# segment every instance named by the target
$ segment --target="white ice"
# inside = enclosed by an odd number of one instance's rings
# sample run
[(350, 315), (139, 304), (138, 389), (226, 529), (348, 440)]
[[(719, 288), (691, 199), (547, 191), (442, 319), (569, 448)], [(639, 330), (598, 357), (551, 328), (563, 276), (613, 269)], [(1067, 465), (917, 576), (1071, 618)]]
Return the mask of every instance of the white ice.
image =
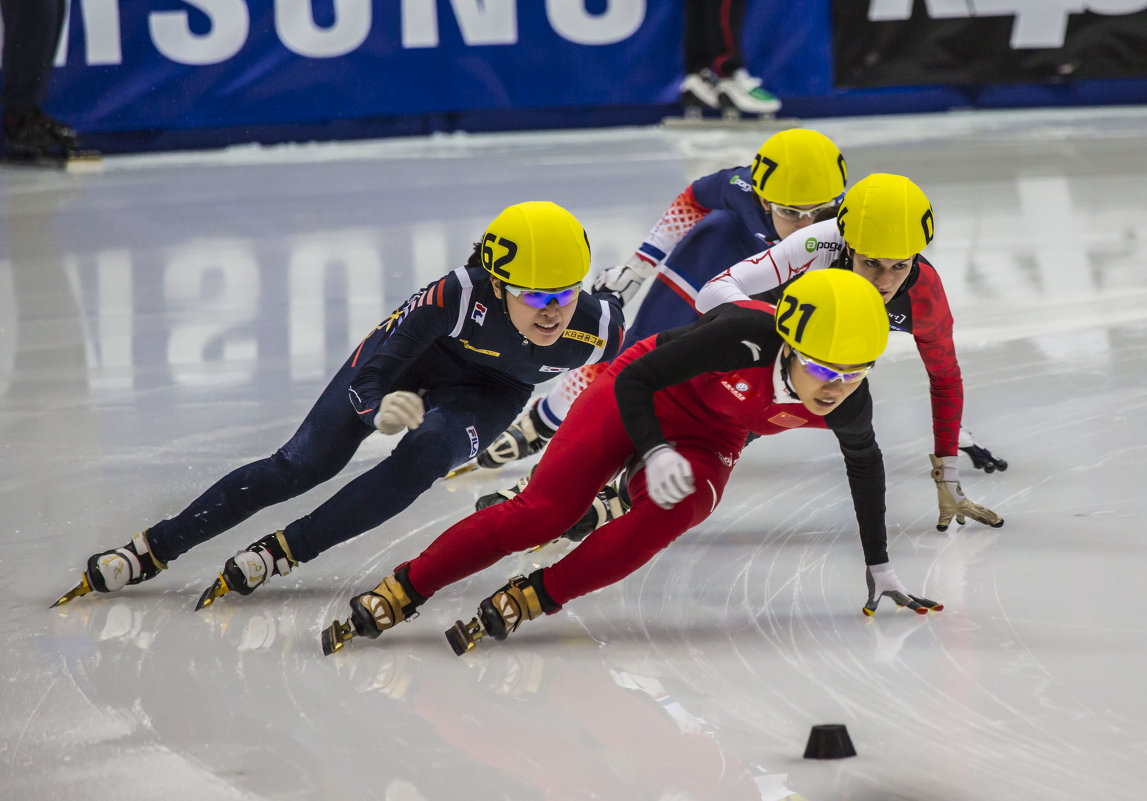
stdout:
[[(416, 621), (323, 658), (318, 634), (362, 592), (473, 508), (474, 498), (514, 481), (527, 465), (440, 482), (405, 513), (244, 598), (231, 595), (198, 614), (192, 605), (230, 554), (309, 510), (386, 453), (394, 438), (370, 440), (340, 479), (261, 515), (183, 556), (156, 580), (113, 596), (90, 595), (49, 612), (49, 605), (76, 582), (88, 554), (125, 543), (133, 532), (176, 512), (223, 473), (280, 446), (356, 342), (413, 290), (462, 262), (487, 221), (509, 202), (549, 198), (570, 208), (586, 223), (598, 268), (623, 259), (689, 179), (749, 159), (769, 130), (624, 130), (473, 136), (105, 159), (105, 172), (86, 175), (7, 169), (0, 173), (5, 225), (0, 242), (0, 799), (381, 799), (502, 799), (910, 801), (1131, 801), (1147, 794), (1147, 541), (1142, 522), (1147, 482), (1147, 141), (1147, 109), (1087, 109), (808, 121), (842, 145), (854, 180), (874, 170), (907, 173), (928, 192), (936, 210), (937, 238), (930, 250), (954, 310), (971, 430), (1011, 468), (987, 477), (961, 456), (965, 491), (1007, 518), (999, 531), (973, 523), (939, 533), (927, 455), (932, 450), (926, 376), (907, 336), (897, 340), (872, 377), (887, 474), (891, 561), (911, 591), (943, 601), (946, 610), (923, 618), (884, 601), (874, 619), (863, 618), (864, 571), (841, 461), (831, 434), (799, 431), (752, 444), (716, 514), (628, 579), (458, 659), (441, 633), (511, 575), (560, 557), (562, 545), (511, 559), (437, 594)], [(837, 762), (801, 759), (811, 726), (846, 723), (859, 756)]]

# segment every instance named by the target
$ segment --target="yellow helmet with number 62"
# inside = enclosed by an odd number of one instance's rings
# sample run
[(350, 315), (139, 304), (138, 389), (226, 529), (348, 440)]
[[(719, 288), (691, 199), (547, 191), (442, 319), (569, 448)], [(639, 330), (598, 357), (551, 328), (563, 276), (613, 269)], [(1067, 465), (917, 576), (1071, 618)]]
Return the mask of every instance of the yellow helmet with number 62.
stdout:
[(920, 253), (932, 239), (934, 232), (934, 216), (928, 198), (916, 184), (904, 176), (882, 173), (874, 173), (862, 179), (846, 192), (837, 214), (838, 229), (845, 241), (854, 251), (873, 258), (905, 259)]
[(541, 290), (564, 288), (579, 284), (588, 272), (590, 263), (590, 250), (587, 236), (582, 225), (569, 211), (550, 201), (531, 201), (508, 206), (488, 225), (480, 244), (481, 264), (491, 275), (513, 286)]
[(889, 323), (886, 309), (880, 294), (870, 282), (847, 269), (821, 269), (806, 273), (788, 284), (777, 307), (776, 328), (782, 339), (800, 353), (822, 363), (841, 365), (860, 365), (875, 361), (884, 352), (889, 336)]
[(780, 131), (767, 139), (756, 154), (752, 169), (752, 182), (757, 195), (766, 201), (786, 206), (797, 206), (828, 203), (843, 192), (847, 179), (847, 171), (844, 158), (837, 146), (826, 136), (814, 130), (797, 128)]

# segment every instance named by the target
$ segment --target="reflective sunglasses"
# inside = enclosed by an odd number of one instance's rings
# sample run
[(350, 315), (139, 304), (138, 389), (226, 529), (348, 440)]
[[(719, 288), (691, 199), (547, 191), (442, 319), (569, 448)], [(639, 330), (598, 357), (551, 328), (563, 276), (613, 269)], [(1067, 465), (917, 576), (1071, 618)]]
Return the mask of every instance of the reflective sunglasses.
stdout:
[(564, 306), (568, 304), (576, 297), (580, 290), (581, 283), (569, 287), (553, 290), (536, 290), (504, 284), (505, 289), (527, 305), (534, 308), (543, 309), (547, 307), (551, 300), (556, 300), (559, 306)]
[(864, 378), (874, 367), (874, 362), (852, 371), (840, 371), (826, 366), (805, 356), (798, 351), (794, 350), (795, 355), (802, 366), (811, 377), (822, 382), (830, 382), (838, 380), (847, 384), (858, 382)]
[(801, 209), (770, 202), (771, 212), (781, 218), (793, 222), (798, 222), (806, 218), (814, 222), (820, 222), (835, 217), (839, 207), (839, 200), (835, 199), (827, 203), (821, 204), (810, 209)]

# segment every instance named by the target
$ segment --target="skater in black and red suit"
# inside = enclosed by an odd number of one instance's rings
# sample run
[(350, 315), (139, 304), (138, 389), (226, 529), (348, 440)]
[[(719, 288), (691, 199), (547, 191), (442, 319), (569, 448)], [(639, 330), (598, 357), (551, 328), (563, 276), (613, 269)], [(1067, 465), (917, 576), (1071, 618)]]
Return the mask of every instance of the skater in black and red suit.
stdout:
[(433, 593), (512, 554), (553, 540), (577, 520), (597, 492), (618, 470), (629, 469), (632, 510), (595, 531), (555, 565), (512, 580), (479, 605), (479, 617), (467, 627), (458, 626), (447, 635), (459, 654), (485, 633), (501, 640), (523, 621), (556, 611), (569, 601), (624, 578), (713, 512), (749, 434), (771, 435), (795, 428), (828, 428), (837, 436), (845, 461), (865, 559), (869, 592), (866, 613), (873, 614), (883, 594), (921, 613), (943, 607), (928, 599), (909, 595), (891, 568), (886, 546), (884, 466), (872, 427), (872, 403), (865, 377), (886, 345), (889, 331), (883, 301), (870, 283), (849, 271), (815, 271), (791, 283), (777, 308), (754, 300), (725, 305), (688, 326), (663, 332), (629, 348), (579, 397), (545, 453), (527, 489), (508, 502), (478, 512), (447, 530), (416, 559), (402, 565), (371, 592), (351, 598), (352, 617), (346, 624), (334, 623), (324, 634), (324, 650), (330, 653), (355, 634), (373, 636), (407, 618)]

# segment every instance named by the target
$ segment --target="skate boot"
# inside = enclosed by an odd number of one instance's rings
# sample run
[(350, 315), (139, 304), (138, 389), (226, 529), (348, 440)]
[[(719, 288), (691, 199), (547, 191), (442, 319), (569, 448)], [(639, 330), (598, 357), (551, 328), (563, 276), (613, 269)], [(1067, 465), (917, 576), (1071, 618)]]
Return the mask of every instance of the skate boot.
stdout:
[(684, 109), (684, 115), (686, 119), (699, 119), (703, 116), (705, 108), (717, 110), (721, 107), (718, 92), (719, 78), (710, 68), (704, 68), (698, 72), (687, 75), (680, 85), (680, 100)]
[(542, 420), (538, 408), (543, 399), (539, 398), (485, 450), (477, 456), (477, 465), (488, 468), (497, 468), (506, 463), (524, 458), (541, 450), (554, 435), (556, 431)]
[[(621, 482), (611, 482), (598, 492), (593, 502), (581, 519), (559, 537), (575, 542), (580, 542), (593, 531), (618, 517), (629, 509), (631, 505), (627, 493), (617, 485)], [(514, 486), (480, 497), (475, 505), (478, 511), (509, 500), (519, 494), (527, 487), (533, 473), (520, 479)], [(531, 551), (539, 550), (542, 546), (535, 546)]]
[(374, 638), (401, 622), (417, 617), (417, 608), (427, 600), (413, 588), (408, 579), (409, 563), (403, 563), (372, 590), (354, 597), (350, 600), (351, 616), (344, 623), (336, 620), (322, 633), (322, 647), (325, 656), (342, 649), (345, 643), (355, 636)]
[(971, 458), (974, 468), (981, 469), (988, 474), (992, 473), (997, 470), (1006, 471), (1009, 463), (1005, 460), (994, 457), (990, 451), (978, 445), (972, 445), (967, 447), (958, 448), (965, 453)]
[(130, 542), (123, 547), (95, 554), (89, 558), (80, 583), (53, 604), (53, 608), (94, 591), (104, 593), (115, 592), (128, 585), (138, 584), (154, 577), (168, 566), (155, 558), (151, 551), (145, 532), (136, 533)]
[(527, 577), (521, 576), (515, 577), (491, 596), (480, 602), (477, 616), (466, 624), (460, 620), (444, 633), (456, 655), (461, 655), (474, 648), (476, 641), (485, 636), (491, 636), (498, 640), (504, 640), (526, 620), (532, 620), (544, 614), (555, 612), (561, 608), (545, 591), (542, 575), (543, 571), (539, 569)]
[(982, 469), (985, 473), (990, 474), (997, 470), (1006, 471), (1008, 464), (1006, 460), (998, 459), (987, 449), (981, 446), (975, 439), (970, 430), (961, 425), (959, 433), (958, 449), (968, 455), (971, 459), (975, 469)]
[(727, 112), (731, 111), (741, 115), (753, 116), (772, 115), (781, 108), (781, 102), (777, 97), (763, 89), (761, 80), (749, 74), (745, 68), (738, 68), (731, 77), (723, 78), (719, 81), (717, 92), (720, 105)]
[(272, 575), (287, 575), (298, 562), (293, 556), (281, 530), (262, 538), (227, 560), (222, 571), (212, 585), (205, 590), (196, 606), (196, 611), (210, 606), (219, 598), (231, 591), (235, 591), (242, 595), (249, 595)]

